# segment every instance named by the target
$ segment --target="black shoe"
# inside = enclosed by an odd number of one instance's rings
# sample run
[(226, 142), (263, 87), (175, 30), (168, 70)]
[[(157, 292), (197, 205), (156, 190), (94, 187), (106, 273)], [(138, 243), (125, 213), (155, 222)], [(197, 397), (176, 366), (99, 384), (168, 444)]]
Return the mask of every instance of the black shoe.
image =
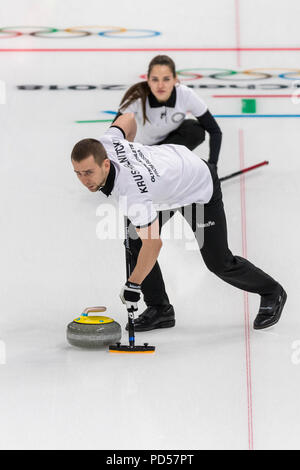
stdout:
[(280, 285), (280, 290), (278, 294), (274, 297), (270, 299), (269, 296), (262, 296), (260, 306), (259, 312), (255, 320), (253, 325), (254, 329), (263, 329), (272, 326), (278, 322), (280, 318), (283, 308), (287, 298), (287, 295), (283, 288)]
[[(135, 331), (147, 331), (160, 328), (167, 328), (175, 326), (175, 316), (174, 309), (172, 305), (166, 305), (162, 306), (150, 306), (140, 315), (134, 320)], [(126, 326), (126, 330), (128, 330), (128, 323)]]

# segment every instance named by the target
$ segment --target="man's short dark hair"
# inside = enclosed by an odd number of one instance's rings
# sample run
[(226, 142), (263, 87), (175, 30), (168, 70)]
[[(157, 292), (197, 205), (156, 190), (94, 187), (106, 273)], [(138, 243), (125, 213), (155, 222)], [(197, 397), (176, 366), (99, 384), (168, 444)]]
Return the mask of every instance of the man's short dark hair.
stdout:
[(86, 158), (90, 156), (94, 157), (96, 163), (101, 166), (103, 162), (107, 157), (106, 151), (104, 147), (100, 142), (95, 139), (88, 138), (80, 141), (75, 145), (73, 149), (71, 154), (71, 158), (73, 161), (80, 162)]

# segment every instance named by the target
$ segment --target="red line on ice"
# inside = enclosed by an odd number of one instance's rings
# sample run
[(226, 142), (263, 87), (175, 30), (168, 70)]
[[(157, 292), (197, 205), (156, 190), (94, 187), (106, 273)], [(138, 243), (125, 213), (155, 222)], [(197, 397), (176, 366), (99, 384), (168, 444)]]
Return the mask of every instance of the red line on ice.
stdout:
[[(249, 450), (253, 450), (253, 420), (252, 397), (252, 389), (251, 366), (250, 341), (250, 323), (249, 310), (248, 293), (244, 291), (244, 313), (245, 335), (246, 357), (247, 394), (248, 418), (248, 440)], [(247, 237), (246, 216), (245, 175), (241, 175), (240, 180), (241, 211), (242, 233), (242, 249), (243, 257), (247, 259)], [(242, 128), (239, 131), (239, 151), (240, 169), (245, 168), (244, 155), (244, 134)]]
[(0, 52), (173, 52), (235, 52), (239, 51), (250, 52), (263, 52), (267, 51), (272, 52), (280, 51), (285, 52), (300, 51), (300, 47), (260, 47), (262, 48), (256, 47), (249, 48), (245, 47), (218, 48), (217, 47), (213, 48), (33, 48), (29, 49), (19, 48), (0, 48)]
[(295, 95), (289, 94), (267, 94), (263, 95), (258, 94), (248, 95), (212, 95), (213, 98), (290, 98), (294, 96), (297, 97), (300, 95), (300, 91), (299, 90), (299, 94)]

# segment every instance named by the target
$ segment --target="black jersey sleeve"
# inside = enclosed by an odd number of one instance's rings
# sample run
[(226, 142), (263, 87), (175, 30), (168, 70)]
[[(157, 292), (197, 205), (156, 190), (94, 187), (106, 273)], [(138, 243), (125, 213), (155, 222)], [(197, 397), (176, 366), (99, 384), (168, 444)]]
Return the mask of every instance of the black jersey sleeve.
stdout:
[(210, 137), (209, 147), (210, 149), (209, 159), (208, 162), (216, 165), (218, 161), (222, 138), (222, 133), (220, 128), (211, 113), (207, 110), (202, 116), (196, 117), (202, 127), (209, 133)]
[(118, 117), (122, 116), (122, 113), (119, 111), (114, 118), (112, 122), (112, 124), (115, 122)]

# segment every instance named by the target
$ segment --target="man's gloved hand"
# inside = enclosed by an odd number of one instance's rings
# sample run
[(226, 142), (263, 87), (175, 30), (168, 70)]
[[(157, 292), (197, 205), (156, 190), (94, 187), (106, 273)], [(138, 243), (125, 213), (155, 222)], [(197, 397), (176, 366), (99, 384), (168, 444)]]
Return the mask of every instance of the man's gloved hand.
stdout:
[(127, 309), (133, 310), (134, 312), (138, 310), (137, 303), (140, 299), (141, 295), (141, 286), (138, 284), (128, 281), (127, 281), (125, 285), (123, 287), (120, 293), (120, 297), (122, 302), (126, 305)]

